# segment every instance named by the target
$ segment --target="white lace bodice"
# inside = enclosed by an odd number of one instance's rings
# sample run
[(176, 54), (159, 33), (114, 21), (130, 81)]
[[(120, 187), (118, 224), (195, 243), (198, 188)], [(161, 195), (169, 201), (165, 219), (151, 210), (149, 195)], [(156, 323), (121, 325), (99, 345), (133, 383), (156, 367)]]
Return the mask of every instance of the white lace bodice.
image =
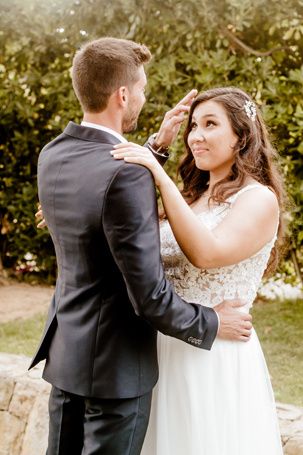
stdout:
[[(177, 293), (188, 301), (199, 303), (208, 306), (214, 306), (226, 299), (240, 298), (246, 302), (246, 312), (251, 307), (254, 300), (270, 255), (271, 250), (276, 240), (276, 236), (254, 255), (236, 264), (222, 267), (205, 270), (194, 267), (188, 260), (181, 250), (175, 239), (167, 219), (160, 224), (161, 248), (161, 253), (166, 275), (167, 277), (174, 286)], [(226, 203), (215, 206), (197, 215), (210, 230), (214, 229), (223, 219), (229, 211), (239, 195), (260, 185), (252, 184), (243, 188), (229, 198)]]

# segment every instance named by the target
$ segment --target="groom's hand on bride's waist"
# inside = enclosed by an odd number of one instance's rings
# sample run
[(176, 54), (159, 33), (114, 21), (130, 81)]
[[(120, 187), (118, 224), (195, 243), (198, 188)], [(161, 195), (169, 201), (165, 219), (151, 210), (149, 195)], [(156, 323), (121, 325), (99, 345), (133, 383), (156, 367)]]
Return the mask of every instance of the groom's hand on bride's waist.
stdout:
[(214, 308), (219, 317), (220, 322), (217, 336), (222, 339), (238, 341), (249, 341), (251, 335), (252, 327), (252, 316), (248, 313), (246, 313), (239, 311), (246, 304), (239, 300), (229, 300), (223, 302), (216, 306)]
[(42, 228), (47, 227), (46, 222), (44, 218), (42, 208), (40, 204), (38, 206), (38, 210), (35, 214), (35, 217), (38, 224), (37, 223), (37, 228), (41, 229)]

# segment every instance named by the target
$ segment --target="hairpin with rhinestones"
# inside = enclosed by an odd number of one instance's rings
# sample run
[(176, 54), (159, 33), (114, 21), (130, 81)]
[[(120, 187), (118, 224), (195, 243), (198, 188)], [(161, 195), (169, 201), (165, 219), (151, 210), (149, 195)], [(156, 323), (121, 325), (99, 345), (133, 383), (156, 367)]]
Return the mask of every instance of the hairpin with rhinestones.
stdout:
[(252, 101), (246, 100), (244, 104), (244, 108), (247, 116), (249, 118), (253, 121), (255, 121), (256, 117), (256, 113), (257, 113), (255, 104)]

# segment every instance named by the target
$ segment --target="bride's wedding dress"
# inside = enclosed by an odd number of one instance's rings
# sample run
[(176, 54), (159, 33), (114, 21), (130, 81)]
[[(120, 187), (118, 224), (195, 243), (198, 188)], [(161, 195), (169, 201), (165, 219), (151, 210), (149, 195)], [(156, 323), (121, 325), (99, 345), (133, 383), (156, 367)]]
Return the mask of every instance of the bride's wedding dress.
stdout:
[[(141, 455), (283, 455), (282, 451), (274, 398), (267, 368), (257, 335), (253, 329), (250, 342), (235, 342), (216, 339), (210, 351), (198, 349), (176, 339), (160, 334), (158, 339), (160, 378), (153, 394), (152, 408), (149, 426)], [(252, 305), (276, 238), (275, 237), (253, 256), (234, 265), (206, 270), (197, 269), (189, 263), (176, 242), (168, 222), (164, 221), (160, 228), (163, 261), (168, 279), (173, 283), (178, 294), (187, 300), (209, 306), (213, 306), (227, 299), (241, 298), (247, 303), (242, 310), (248, 312)], [(252, 184), (242, 189), (228, 199), (229, 204), (215, 206), (198, 215), (211, 230), (222, 221), (239, 195), (259, 185)]]

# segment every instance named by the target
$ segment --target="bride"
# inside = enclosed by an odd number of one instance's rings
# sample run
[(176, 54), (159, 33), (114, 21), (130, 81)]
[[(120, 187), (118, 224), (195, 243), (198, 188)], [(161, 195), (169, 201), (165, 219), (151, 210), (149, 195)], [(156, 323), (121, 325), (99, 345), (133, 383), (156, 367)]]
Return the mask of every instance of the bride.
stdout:
[[(280, 216), (283, 203), (282, 179), (275, 165), (275, 154), (259, 111), (246, 93), (236, 87), (210, 89), (196, 97), (190, 109), (188, 123), (184, 134), (186, 154), (180, 167), (183, 189), (181, 193), (148, 149), (132, 143), (118, 144), (113, 152), (115, 158), (143, 165), (150, 169), (160, 192), (166, 216), (160, 227), (163, 261), (167, 275), (179, 294), (188, 300), (214, 306), (223, 300), (239, 298), (246, 302), (241, 311), (250, 311), (264, 272), (273, 267), (277, 260), (276, 239), (283, 234)], [(151, 416), (142, 455), (283, 455), (273, 394), (268, 371), (255, 330), (247, 343), (216, 339), (211, 351), (199, 350), (177, 340), (161, 334), (158, 335), (160, 378), (153, 395)]]

